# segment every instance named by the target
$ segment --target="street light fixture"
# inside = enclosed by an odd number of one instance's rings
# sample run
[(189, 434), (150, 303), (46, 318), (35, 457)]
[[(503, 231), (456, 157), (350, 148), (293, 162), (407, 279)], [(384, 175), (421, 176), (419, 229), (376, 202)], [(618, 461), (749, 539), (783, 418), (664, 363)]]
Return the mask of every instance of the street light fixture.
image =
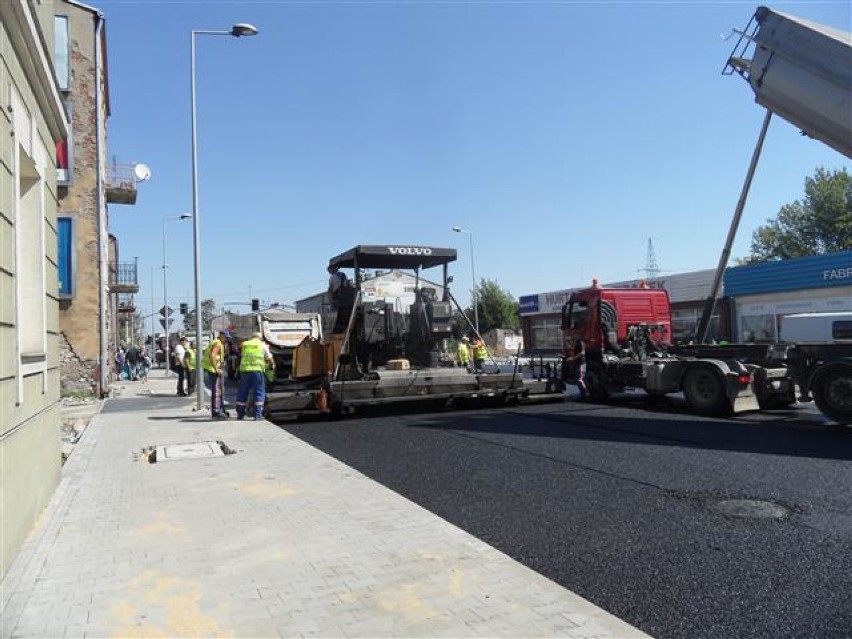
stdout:
[(452, 231), (457, 233), (466, 234), (469, 236), (470, 244), (471, 268), (472, 276), (472, 301), (474, 309), (475, 321), (475, 328), (478, 338), (479, 336), (478, 300), (478, 288), (476, 283), (474, 263), (473, 233), (458, 227), (452, 227)]
[(167, 254), (167, 242), (166, 223), (170, 221), (179, 221), (192, 218), (191, 214), (181, 214), (183, 215), (164, 218), (162, 221), (162, 243), (163, 261), (162, 265), (163, 273), (164, 295), (164, 303), (163, 314), (165, 319), (164, 323), (165, 341), (164, 357), (165, 367), (165, 375), (169, 376), (170, 329), (171, 323), (167, 298), (167, 273), (168, 269)]
[[(200, 219), (198, 188), (197, 152), (196, 99), (196, 35), (226, 35), (236, 37), (253, 36), (258, 34), (258, 30), (252, 25), (245, 23), (235, 23), (229, 31), (203, 30), (191, 30), (191, 132), (192, 138), (192, 212), (193, 226), (194, 284), (196, 332), (196, 351), (200, 353), (203, 345), (202, 338), (202, 327), (200, 269)], [(196, 379), (197, 411), (203, 410), (204, 385), (201, 379)], [(199, 366), (196, 366), (196, 375), (200, 374)]]

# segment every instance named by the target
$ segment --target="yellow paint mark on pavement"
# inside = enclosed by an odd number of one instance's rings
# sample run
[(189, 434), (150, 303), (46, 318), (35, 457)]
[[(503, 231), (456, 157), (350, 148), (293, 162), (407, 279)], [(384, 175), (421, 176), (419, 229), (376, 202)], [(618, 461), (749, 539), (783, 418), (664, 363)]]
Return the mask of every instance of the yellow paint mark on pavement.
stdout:
[(462, 597), (462, 581), (464, 576), (462, 572), (456, 568), (451, 571), (450, 582), (450, 593), (452, 597), (457, 599)]
[(117, 619), (116, 626), (110, 634), (114, 637), (231, 637), (233, 632), (222, 628), (217, 620), (204, 613), (201, 607), (201, 588), (196, 581), (161, 574), (153, 570), (146, 570), (129, 582), (128, 600), (117, 602), (113, 607), (113, 614)]
[(174, 524), (165, 520), (165, 513), (159, 512), (157, 515), (157, 520), (136, 530), (133, 534), (134, 539), (138, 540), (166, 535), (178, 537), (188, 537), (188, 533), (183, 526)]
[(414, 591), (418, 588), (418, 584), (405, 584), (402, 589), (388, 590), (378, 594), (378, 603), (381, 608), (388, 612), (401, 613), (409, 623), (423, 620), (435, 615), (434, 613)]
[(262, 499), (273, 499), (286, 497), (296, 495), (304, 492), (302, 489), (298, 488), (272, 477), (256, 476), (253, 481), (240, 484), (237, 485), (237, 490), (245, 494)]

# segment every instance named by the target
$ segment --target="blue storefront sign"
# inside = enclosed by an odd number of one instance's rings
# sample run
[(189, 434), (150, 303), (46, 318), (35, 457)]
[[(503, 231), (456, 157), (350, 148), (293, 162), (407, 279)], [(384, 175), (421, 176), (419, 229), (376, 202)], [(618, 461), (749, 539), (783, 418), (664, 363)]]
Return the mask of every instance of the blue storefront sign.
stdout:
[(522, 296), (519, 299), (519, 310), (520, 314), (535, 313), (539, 311), (539, 298), (538, 294)]
[(724, 277), (725, 296), (736, 297), (756, 294), (800, 290), (828, 288), (844, 286), (852, 286), (852, 250), (767, 263), (727, 268)]

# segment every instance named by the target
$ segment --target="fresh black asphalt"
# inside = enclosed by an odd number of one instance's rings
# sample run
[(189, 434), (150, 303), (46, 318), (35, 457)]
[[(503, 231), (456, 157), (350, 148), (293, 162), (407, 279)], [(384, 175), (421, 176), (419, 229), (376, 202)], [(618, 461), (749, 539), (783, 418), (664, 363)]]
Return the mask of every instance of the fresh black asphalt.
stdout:
[[(640, 405), (603, 406), (591, 404), (561, 403), (517, 408), (375, 416), (324, 422), (288, 424), (283, 428), (657, 638), (852, 637), (852, 432), (765, 415), (727, 419), (703, 418)], [(762, 500), (783, 507), (783, 518), (738, 517), (720, 511), (720, 502), (732, 499)]]

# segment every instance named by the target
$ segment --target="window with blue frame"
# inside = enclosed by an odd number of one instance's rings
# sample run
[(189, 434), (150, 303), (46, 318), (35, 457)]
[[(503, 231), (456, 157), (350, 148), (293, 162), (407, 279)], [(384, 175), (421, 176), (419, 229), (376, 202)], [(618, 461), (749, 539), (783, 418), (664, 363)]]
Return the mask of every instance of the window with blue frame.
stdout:
[(58, 263), (59, 285), (59, 296), (67, 298), (72, 296), (74, 291), (74, 259), (73, 223), (74, 221), (72, 217), (57, 217), (58, 229)]

